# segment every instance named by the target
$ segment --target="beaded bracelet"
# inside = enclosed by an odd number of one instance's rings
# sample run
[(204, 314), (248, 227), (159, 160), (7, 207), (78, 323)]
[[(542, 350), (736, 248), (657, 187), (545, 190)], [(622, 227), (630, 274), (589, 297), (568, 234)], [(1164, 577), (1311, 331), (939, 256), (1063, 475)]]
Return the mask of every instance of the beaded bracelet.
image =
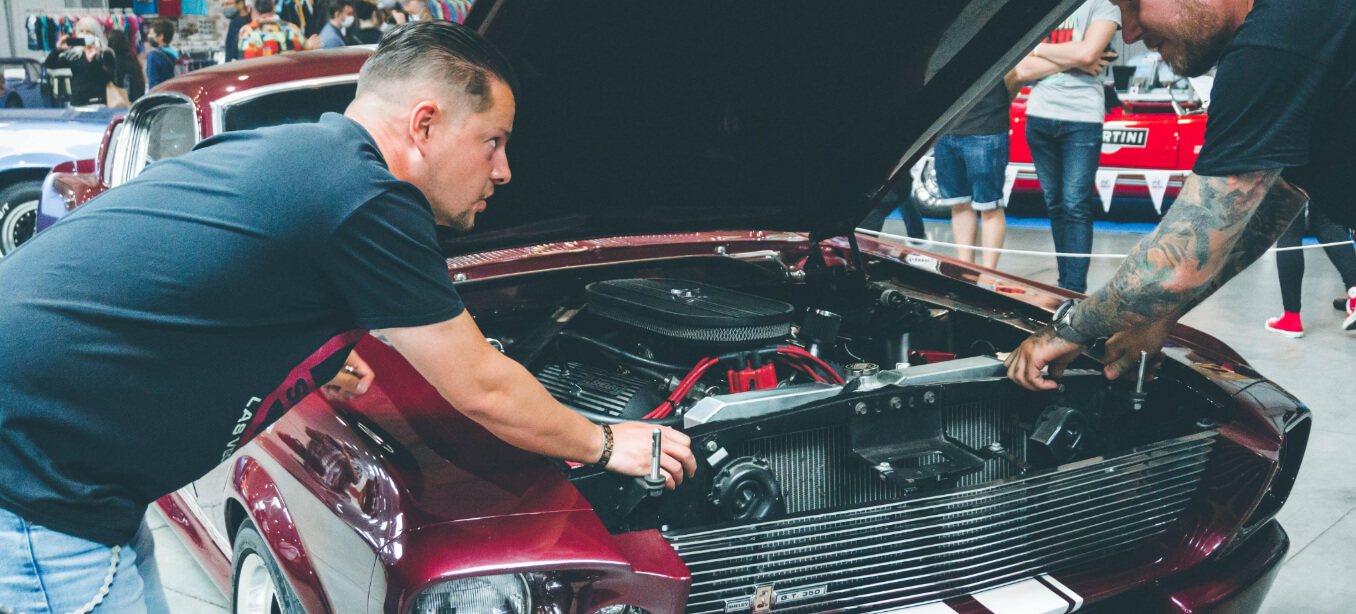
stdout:
[(614, 447), (614, 439), (612, 430), (610, 425), (606, 424), (601, 424), (605, 437), (604, 449), (600, 458), (595, 464), (600, 467), (606, 468), (612, 456)]

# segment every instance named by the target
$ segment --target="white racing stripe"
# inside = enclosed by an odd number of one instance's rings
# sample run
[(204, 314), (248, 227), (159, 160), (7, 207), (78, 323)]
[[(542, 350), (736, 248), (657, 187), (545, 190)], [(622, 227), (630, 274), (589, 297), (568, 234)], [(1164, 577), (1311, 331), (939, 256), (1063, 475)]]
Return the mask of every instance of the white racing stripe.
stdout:
[(974, 594), (970, 596), (994, 614), (1067, 614), (1078, 607), (1072, 606), (1069, 599), (1051, 589), (1035, 578), (1031, 578)]

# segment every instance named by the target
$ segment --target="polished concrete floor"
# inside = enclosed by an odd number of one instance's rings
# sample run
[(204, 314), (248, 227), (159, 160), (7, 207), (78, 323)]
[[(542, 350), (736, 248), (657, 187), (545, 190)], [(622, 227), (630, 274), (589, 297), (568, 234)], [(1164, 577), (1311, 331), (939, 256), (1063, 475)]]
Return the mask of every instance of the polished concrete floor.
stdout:
[[(1249, 360), (1252, 365), (1303, 400), (1314, 412), (1315, 426), (1296, 487), (1279, 518), (1293, 541), (1284, 566), (1262, 611), (1267, 614), (1346, 614), (1356, 609), (1356, 507), (1356, 478), (1352, 477), (1352, 460), (1356, 447), (1356, 334), (1339, 330), (1343, 317), (1330, 304), (1343, 290), (1335, 270), (1319, 250), (1306, 250), (1307, 273), (1305, 278), (1303, 315), (1307, 336), (1298, 340), (1287, 339), (1262, 330), (1263, 321), (1282, 312), (1274, 258), (1265, 257), (1188, 315), (1183, 322), (1221, 338)], [(156, 526), (157, 554), (171, 609), (175, 614), (215, 614), (228, 611), (228, 602), (191, 559), (162, 519), (152, 512), (150, 520)], [(998, 269), (1054, 285), (1057, 276), (1053, 257), (1003, 255)], [(1013, 228), (1005, 247), (1026, 250), (1051, 250), (1053, 245), (1048, 228)], [(1120, 232), (1098, 233), (1093, 252), (1125, 254), (1142, 235)], [(1114, 260), (1093, 260), (1089, 284), (1095, 287), (1110, 278), (1119, 262)], [(935, 240), (951, 242), (950, 226), (946, 223), (927, 221), (929, 231)], [(904, 234), (903, 224), (888, 220), (885, 232)]]

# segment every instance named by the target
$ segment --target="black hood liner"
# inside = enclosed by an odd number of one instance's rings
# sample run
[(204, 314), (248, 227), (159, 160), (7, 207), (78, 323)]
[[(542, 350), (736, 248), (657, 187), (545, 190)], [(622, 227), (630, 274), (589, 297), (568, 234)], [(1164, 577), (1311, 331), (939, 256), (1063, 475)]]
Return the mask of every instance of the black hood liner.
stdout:
[(449, 254), (595, 237), (711, 230), (788, 230), (843, 234), (860, 221), (901, 163), (917, 158), (947, 121), (986, 89), (1077, 4), (1078, 0), (896, 0), (831, 2), (727, 0), (568, 2), (544, 0), (479, 0), (468, 21), (509, 55), (522, 82), (513, 137), (507, 150), (514, 178), (492, 197), (474, 232), (444, 243)]

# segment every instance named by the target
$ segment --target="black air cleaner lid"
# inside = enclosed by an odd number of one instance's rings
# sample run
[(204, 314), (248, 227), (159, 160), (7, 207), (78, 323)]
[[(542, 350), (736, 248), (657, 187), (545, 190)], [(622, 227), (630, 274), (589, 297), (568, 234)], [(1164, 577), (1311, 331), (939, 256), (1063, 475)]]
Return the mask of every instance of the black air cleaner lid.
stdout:
[(703, 283), (676, 279), (623, 279), (591, 283), (586, 288), (590, 307), (600, 312), (616, 313), (623, 312), (679, 325), (710, 328), (737, 328), (791, 323), (795, 309), (790, 304)]

